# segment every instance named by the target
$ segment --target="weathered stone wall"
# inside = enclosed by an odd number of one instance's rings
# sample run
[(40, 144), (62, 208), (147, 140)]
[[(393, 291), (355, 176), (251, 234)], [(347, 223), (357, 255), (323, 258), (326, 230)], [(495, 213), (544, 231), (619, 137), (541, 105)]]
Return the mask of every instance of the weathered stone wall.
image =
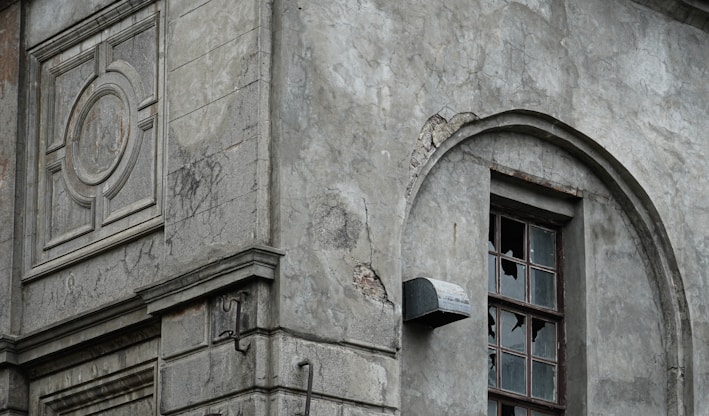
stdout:
[[(423, 123), (435, 113), (449, 119), (456, 113), (471, 111), (482, 117), (518, 107), (550, 115), (590, 136), (623, 165), (648, 194), (667, 230), (688, 296), (690, 314), (694, 369), (682, 369), (692, 378), (694, 409), (706, 408), (706, 368), (704, 294), (708, 280), (701, 267), (705, 233), (704, 160), (708, 86), (705, 71), (709, 51), (709, 36), (703, 31), (632, 2), (536, 1), (381, 2), (283, 1), (275, 4), (274, 113), (275, 195), (280, 204), (275, 213), (275, 242), (289, 253), (282, 266), (281, 296), (282, 325), (340, 341), (351, 337), (393, 347), (387, 334), (398, 333), (398, 311), (369, 301), (352, 286), (352, 273), (361, 263), (369, 264), (381, 280), (395, 309), (401, 305), (400, 282), (408, 276), (402, 271), (401, 243), (412, 152)], [(375, 311), (384, 311), (376, 326), (361, 335), (351, 329)], [(588, 402), (614, 401), (614, 389), (600, 388)], [(601, 412), (633, 407), (635, 387), (618, 409), (595, 409)], [(662, 383), (652, 384), (663, 403)], [(438, 199), (458, 197), (442, 193)], [(484, 186), (477, 195), (487, 198)], [(310, 299), (319, 297), (317, 307)]]

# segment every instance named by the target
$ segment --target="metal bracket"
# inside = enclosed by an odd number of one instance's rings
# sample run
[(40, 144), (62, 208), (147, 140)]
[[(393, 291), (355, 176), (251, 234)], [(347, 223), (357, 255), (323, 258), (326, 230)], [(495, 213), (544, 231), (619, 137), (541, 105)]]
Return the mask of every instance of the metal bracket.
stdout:
[(219, 336), (221, 337), (226, 334), (230, 338), (234, 340), (235, 350), (244, 354), (250, 349), (250, 343), (246, 344), (245, 348), (240, 348), (240, 339), (241, 335), (240, 331), (241, 307), (245, 297), (249, 293), (246, 291), (238, 291), (236, 294), (236, 298), (231, 298), (227, 303), (226, 297), (222, 298), (222, 307), (225, 313), (231, 311), (231, 304), (236, 302), (236, 315), (235, 330), (224, 330)]
[(309, 359), (305, 359), (296, 364), (301, 368), (308, 365), (308, 374), (307, 391), (305, 409), (304, 413), (299, 415), (305, 416), (309, 416), (311, 399), (312, 392), (313, 374), (313, 365)]

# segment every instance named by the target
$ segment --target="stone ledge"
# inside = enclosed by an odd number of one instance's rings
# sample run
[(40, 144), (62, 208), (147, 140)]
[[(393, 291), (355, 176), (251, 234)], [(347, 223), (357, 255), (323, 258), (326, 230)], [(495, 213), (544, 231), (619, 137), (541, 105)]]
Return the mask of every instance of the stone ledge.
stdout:
[[(64, 320), (52, 326), (17, 337), (13, 347), (17, 364), (26, 365), (31, 362), (39, 362), (60, 352), (64, 353), (73, 348), (90, 341), (94, 342), (110, 333), (115, 333), (142, 325), (148, 324), (155, 319), (145, 312), (145, 307), (140, 298), (134, 296), (89, 311), (81, 315)], [(2, 352), (2, 346), (0, 342), (0, 355)]]
[(7, 366), (17, 365), (18, 361), (17, 355), (16, 344), (17, 339), (15, 337), (4, 334), (0, 334), (0, 368), (3, 368)]
[(266, 246), (255, 246), (232, 255), (222, 257), (214, 261), (182, 274), (175, 276), (136, 290), (136, 292), (145, 303), (149, 314), (158, 314), (179, 305), (199, 299), (237, 284), (256, 278), (274, 280), (280, 257), (284, 255), (282, 251)]
[(709, 2), (705, 0), (633, 0), (633, 1), (670, 17), (681, 22), (694, 26), (705, 31), (709, 31)]

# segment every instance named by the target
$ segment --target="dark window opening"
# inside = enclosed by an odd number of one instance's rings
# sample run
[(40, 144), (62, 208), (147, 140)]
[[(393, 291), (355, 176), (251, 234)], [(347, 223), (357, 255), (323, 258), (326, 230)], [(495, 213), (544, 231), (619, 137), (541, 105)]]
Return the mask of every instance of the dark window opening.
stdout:
[(562, 285), (559, 248), (561, 236), (559, 229), (494, 211), (490, 216), (488, 243), (488, 375), (489, 396), (488, 401), (488, 416), (563, 416), (563, 312)]

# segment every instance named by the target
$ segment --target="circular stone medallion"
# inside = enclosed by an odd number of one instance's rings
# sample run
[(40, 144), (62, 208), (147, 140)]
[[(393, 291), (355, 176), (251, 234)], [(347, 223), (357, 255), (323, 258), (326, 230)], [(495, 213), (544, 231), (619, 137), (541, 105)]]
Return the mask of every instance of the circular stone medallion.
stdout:
[(95, 184), (104, 180), (108, 177), (120, 160), (127, 143), (130, 123), (126, 102), (114, 92), (104, 90), (102, 94), (93, 97), (83, 109), (72, 145), (72, 150), (75, 170), (80, 179), (87, 184)]

